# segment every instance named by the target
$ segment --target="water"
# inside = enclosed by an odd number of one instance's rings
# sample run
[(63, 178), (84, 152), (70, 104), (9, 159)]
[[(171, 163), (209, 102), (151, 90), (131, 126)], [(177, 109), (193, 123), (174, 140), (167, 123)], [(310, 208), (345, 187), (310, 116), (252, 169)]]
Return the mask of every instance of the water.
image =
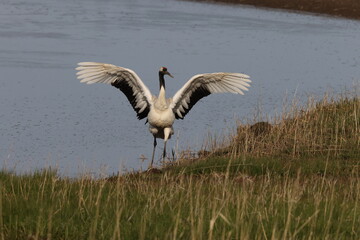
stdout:
[[(270, 115), (281, 111), (285, 95), (322, 94), (327, 91), (339, 92), (359, 83), (360, 75), (360, 23), (354, 21), (229, 5), (218, 5), (167, 0), (139, 1), (95, 0), (34, 0), (30, 1), (6, 0), (0, 2), (0, 161), (3, 168), (24, 172), (51, 166), (58, 168), (61, 174), (72, 176), (83, 172), (110, 173), (125, 169), (146, 168), (148, 162), (139, 160), (140, 155), (151, 158), (152, 138), (142, 120), (138, 121), (125, 96), (116, 89), (103, 84), (89, 85), (80, 84), (75, 76), (76, 63), (82, 61), (94, 61), (111, 63), (135, 70), (152, 92), (157, 95), (158, 87), (157, 72), (160, 66), (166, 66), (176, 78), (167, 80), (167, 96), (171, 96), (192, 76), (199, 73), (223, 71), (242, 72), (250, 75), (253, 81), (252, 88), (245, 96), (226, 94), (210, 96), (198, 103), (184, 119), (175, 123), (175, 134), (168, 144), (168, 152), (177, 147), (181, 149), (199, 149), (208, 132), (220, 134), (234, 128), (236, 119), (252, 118), (261, 105), (262, 112)], [(159, 141), (157, 156), (159, 160), (162, 149), (162, 142)]]

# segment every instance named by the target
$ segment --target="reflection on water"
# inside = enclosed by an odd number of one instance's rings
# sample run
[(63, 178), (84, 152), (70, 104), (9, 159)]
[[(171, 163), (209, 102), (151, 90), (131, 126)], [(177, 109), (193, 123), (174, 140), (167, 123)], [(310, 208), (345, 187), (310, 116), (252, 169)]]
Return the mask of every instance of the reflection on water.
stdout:
[[(220, 5), (164, 0), (144, 1), (98, 1), (94, 0), (58, 1), (34, 0), (30, 2), (16, 0), (0, 2), (0, 121), (0, 160), (3, 167), (24, 171), (50, 166), (57, 166), (63, 174), (71, 175), (88, 170), (95, 171), (115, 172), (122, 168), (137, 169), (148, 165), (137, 158), (142, 154), (151, 158), (152, 138), (143, 122), (136, 121), (135, 114), (124, 96), (116, 89), (101, 84), (88, 86), (81, 84), (76, 80), (74, 68), (77, 62), (84, 61), (108, 62), (135, 70), (154, 94), (158, 91), (157, 72), (160, 66), (166, 66), (176, 79), (167, 81), (167, 95), (171, 96), (192, 76), (198, 73), (222, 71), (243, 72), (250, 75), (253, 81), (252, 89), (243, 97), (229, 94), (213, 95), (198, 103), (184, 120), (175, 123), (175, 134), (168, 146), (172, 148), (199, 148), (208, 132), (221, 133), (234, 127), (236, 119), (253, 118), (260, 106), (263, 112), (270, 115), (281, 110), (285, 94), (303, 96), (307, 94), (321, 94), (330, 89), (335, 93), (360, 81), (359, 49), (360, 29), (358, 22), (282, 12), (260, 10), (242, 6)], [(162, 149), (159, 143), (158, 158)]]

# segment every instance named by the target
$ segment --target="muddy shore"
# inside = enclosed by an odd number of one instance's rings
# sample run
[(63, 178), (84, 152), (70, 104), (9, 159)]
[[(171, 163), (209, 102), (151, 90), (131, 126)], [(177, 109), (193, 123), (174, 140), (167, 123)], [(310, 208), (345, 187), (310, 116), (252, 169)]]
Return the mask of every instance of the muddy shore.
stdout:
[(300, 11), (314, 13), (325, 14), (340, 17), (352, 19), (360, 19), (360, 0), (209, 0), (196, 0), (194, 1), (211, 2), (221, 3), (240, 4), (249, 5), (259, 7), (264, 7), (280, 9)]

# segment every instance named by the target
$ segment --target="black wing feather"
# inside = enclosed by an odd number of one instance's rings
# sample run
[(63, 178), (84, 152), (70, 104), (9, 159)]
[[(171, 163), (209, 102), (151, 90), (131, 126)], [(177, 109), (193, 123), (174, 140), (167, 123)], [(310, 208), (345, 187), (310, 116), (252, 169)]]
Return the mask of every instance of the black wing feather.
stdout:
[(146, 118), (150, 110), (153, 98), (150, 91), (137, 75), (135, 72), (130, 69), (125, 68), (116, 66), (111, 64), (92, 62), (80, 62), (75, 70), (78, 70), (77, 75), (81, 82), (89, 84), (97, 83), (101, 83), (110, 84), (118, 89), (124, 93), (130, 103), (137, 114), (138, 119)]
[[(150, 110), (150, 105), (145, 97), (142, 99), (147, 102), (147, 106), (144, 110), (143, 112), (139, 113), (139, 112), (141, 108), (135, 106), (137, 105), (136, 98), (133, 94), (133, 92), (132, 88), (125, 79), (127, 78), (125, 77), (122, 76), (122, 77), (123, 78), (119, 78), (115, 81), (111, 83), (111, 85), (117, 88), (125, 94), (128, 100), (137, 114), (137, 118), (140, 120), (145, 118), (147, 117)], [(120, 77), (121, 77), (121, 75), (119, 74), (116, 75)], [(124, 75), (127, 73), (120, 73)]]
[[(182, 116), (182, 117), (178, 115), (176, 111), (173, 111), (176, 119), (184, 119), (185, 116), (199, 100), (211, 94), (211, 93), (207, 88), (206, 86), (199, 86), (192, 94), (190, 98), (190, 102), (188, 103), (188, 107), (190, 108), (184, 108), (184, 111), (186, 112), (181, 112)], [(181, 103), (179, 102), (175, 107), (174, 109), (178, 109), (177, 108)]]

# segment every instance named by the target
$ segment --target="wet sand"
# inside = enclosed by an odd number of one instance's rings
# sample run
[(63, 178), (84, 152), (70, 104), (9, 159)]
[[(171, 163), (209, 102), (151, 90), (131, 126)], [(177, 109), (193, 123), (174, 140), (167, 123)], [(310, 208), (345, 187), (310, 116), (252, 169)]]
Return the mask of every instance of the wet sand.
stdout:
[(360, 19), (360, 0), (291, 0), (293, 1), (285, 0), (209, 0), (196, 0), (196, 1), (225, 3), (238, 4), (250, 5), (258, 7), (266, 7), (271, 8), (291, 10), (307, 12), (325, 14), (340, 17), (354, 19)]

